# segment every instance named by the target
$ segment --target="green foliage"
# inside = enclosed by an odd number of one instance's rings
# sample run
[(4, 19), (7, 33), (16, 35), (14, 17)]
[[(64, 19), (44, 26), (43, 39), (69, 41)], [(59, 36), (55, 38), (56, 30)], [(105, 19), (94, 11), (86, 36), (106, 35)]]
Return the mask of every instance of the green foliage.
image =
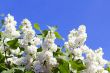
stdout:
[(109, 73), (110, 71), (110, 67), (107, 67), (106, 69)]
[(23, 67), (16, 67), (18, 68), (14, 68), (15, 72), (16, 73), (24, 73), (25, 68)]
[(42, 39), (45, 38), (48, 33), (48, 30), (45, 30), (41, 31), (41, 34), (37, 34), (37, 38), (38, 37)]
[(57, 37), (55, 38), (62, 39), (63, 39), (61, 35), (57, 32), (55, 32), (58, 28), (57, 26), (53, 26), (53, 27), (48, 26), (49, 29), (53, 32), (54, 32), (55, 36)]
[(70, 73), (69, 64), (69, 62), (65, 60), (58, 58), (58, 63), (59, 63), (58, 67), (53, 68), (52, 72), (55, 73)]
[(59, 69), (56, 67), (55, 67), (52, 69), (52, 73), (59, 73)]
[(19, 47), (18, 39), (16, 37), (16, 39), (8, 41), (7, 44), (8, 44), (10, 48), (14, 49), (18, 49), (16, 48)]
[(56, 57), (60, 56), (64, 56), (64, 54), (59, 47), (56, 52), (53, 52), (53, 56)]
[[(41, 31), (40, 26), (38, 24), (34, 24), (34, 28), (40, 31), (42, 33), (37, 35), (37, 36), (41, 38), (45, 38), (48, 33), (48, 30), (45, 30)], [(63, 40), (62, 36), (57, 32), (54, 31), (56, 31), (58, 27), (56, 26), (52, 27), (48, 26), (49, 29), (53, 32), (54, 32), (55, 36), (57, 37), (55, 38), (62, 39)]]
[(46, 37), (47, 33), (48, 35), (48, 30), (43, 30), (42, 33), (43, 37)]
[(0, 51), (0, 63), (4, 63), (5, 59), (5, 58)]
[(21, 24), (19, 27), (20, 31), (23, 27)]
[(2, 72), (2, 71), (7, 69), (6, 65), (5, 64), (5, 57), (0, 51), (0, 72)]
[(14, 70), (13, 69), (9, 69), (9, 70), (2, 71), (1, 73), (14, 73)]
[(3, 71), (2, 73), (24, 73), (25, 68), (23, 67), (14, 67), (14, 68)]
[(37, 52), (41, 52), (42, 51), (42, 47), (41, 47), (37, 49)]
[(35, 29), (40, 30), (40, 28), (39, 24), (35, 23), (34, 26)]
[(5, 64), (6, 63), (0, 63), (0, 73), (8, 68), (6, 66)]
[(68, 61), (61, 59), (58, 60), (59, 64), (58, 68), (60, 73), (70, 73), (69, 66), (69, 65)]
[(54, 32), (54, 33), (56, 37), (56, 38), (61, 39), (63, 40), (62, 36), (57, 32)]
[(19, 47), (20, 49), (20, 51), (24, 51), (25, 49), (23, 47)]
[(81, 60), (75, 60), (77, 61), (71, 60), (69, 61), (73, 70), (81, 71), (82, 70), (86, 69), (85, 65), (83, 64)]

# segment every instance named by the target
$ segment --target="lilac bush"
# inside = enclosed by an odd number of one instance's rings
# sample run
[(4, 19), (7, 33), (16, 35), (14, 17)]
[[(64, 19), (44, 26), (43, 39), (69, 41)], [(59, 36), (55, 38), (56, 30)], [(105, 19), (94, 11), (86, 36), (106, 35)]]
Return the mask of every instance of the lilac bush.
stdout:
[[(35, 30), (33, 28), (31, 22), (27, 19), (23, 19), (20, 26), (19, 25), (19, 29), (16, 28), (17, 24), (17, 23), (12, 15), (8, 14), (2, 21), (2, 27), (0, 33), (0, 72), (3, 73), (109, 73), (110, 71), (110, 65), (109, 61), (105, 60), (103, 57), (103, 49), (99, 47), (97, 50), (93, 50), (86, 45), (85, 43), (87, 36), (86, 30), (86, 26), (85, 25), (81, 25), (77, 28), (79, 29), (73, 29), (68, 35), (68, 41), (66, 41), (64, 42), (64, 46), (58, 46), (55, 42), (56, 38), (57, 39), (63, 40), (62, 36), (56, 31), (58, 27), (54, 26), (52, 27), (48, 26), (49, 29), (45, 30), (41, 30), (40, 26), (38, 24), (34, 24), (34, 26)], [(39, 34), (38, 34), (34, 31), (39, 31), (41, 33)], [(65, 49), (63, 52), (62, 49)]]

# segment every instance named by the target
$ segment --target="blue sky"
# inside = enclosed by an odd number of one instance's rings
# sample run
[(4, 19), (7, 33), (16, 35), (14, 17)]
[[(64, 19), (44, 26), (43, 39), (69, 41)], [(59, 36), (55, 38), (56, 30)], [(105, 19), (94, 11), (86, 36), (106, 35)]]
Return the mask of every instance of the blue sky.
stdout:
[(18, 22), (19, 25), (20, 23), (20, 21), (24, 18), (28, 18), (32, 23), (36, 23), (36, 22), (40, 24), (41, 28), (44, 29), (46, 28), (46, 25), (56, 25), (60, 28), (58, 30), (61, 35), (65, 38), (67, 39), (67, 35), (71, 29), (72, 30), (73, 28), (77, 28), (79, 25), (84, 24), (86, 25), (87, 29), (88, 36), (86, 44), (91, 48), (96, 49), (99, 47), (102, 47), (104, 51), (105, 52), (104, 57), (105, 58), (109, 60), (110, 60), (110, 53), (109, 55), (110, 49), (110, 0), (0, 0), (0, 14), (5, 13), (3, 14), (7, 14), (9, 13), (15, 16), (15, 18)]

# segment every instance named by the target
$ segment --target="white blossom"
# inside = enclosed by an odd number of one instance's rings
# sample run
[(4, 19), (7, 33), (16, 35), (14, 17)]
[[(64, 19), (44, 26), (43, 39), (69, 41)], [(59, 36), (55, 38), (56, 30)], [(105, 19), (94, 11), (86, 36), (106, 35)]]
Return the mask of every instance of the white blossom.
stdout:
[(50, 58), (49, 61), (49, 63), (51, 67), (57, 65), (57, 61), (56, 58)]
[(35, 61), (33, 64), (34, 70), (35, 73), (44, 72), (44, 71), (40, 62), (39, 61)]
[(15, 25), (16, 27), (17, 22), (13, 19), (15, 18), (9, 14), (8, 13), (7, 18), (6, 16), (4, 22), (5, 26), (5, 30), (4, 30), (2, 35), (5, 37), (9, 38), (13, 39), (11, 38), (16, 38), (20, 36), (20, 34), (18, 30), (17, 32)]
[(57, 50), (57, 46), (54, 42), (56, 38), (54, 32), (48, 31), (48, 34), (47, 34), (45, 39), (42, 45), (42, 48), (45, 50), (49, 50), (49, 49), (54, 52)]
[(86, 27), (84, 25), (80, 25), (82, 26), (79, 26), (78, 30), (74, 29), (71, 31), (70, 30), (70, 34), (68, 36), (68, 42), (65, 43), (66, 47), (71, 49), (72, 48), (76, 48), (82, 45), (83, 45), (86, 40), (87, 36), (86, 31)]
[(37, 47), (33, 45), (29, 45), (31, 46), (26, 46), (28, 47), (24, 50), (29, 54), (36, 54), (37, 50)]

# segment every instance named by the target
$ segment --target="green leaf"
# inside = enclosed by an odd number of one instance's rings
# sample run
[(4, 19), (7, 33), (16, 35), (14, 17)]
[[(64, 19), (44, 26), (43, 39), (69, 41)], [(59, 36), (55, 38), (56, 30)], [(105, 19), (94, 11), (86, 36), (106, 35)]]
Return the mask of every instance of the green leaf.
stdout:
[(110, 71), (110, 67), (107, 67), (106, 69), (109, 73)]
[(69, 65), (68, 61), (61, 59), (58, 60), (59, 64), (58, 68), (60, 72), (61, 73), (70, 73), (69, 66)]
[(23, 47), (19, 47), (20, 49), (20, 51), (24, 51), (25, 49)]
[(23, 67), (13, 67), (12, 69), (6, 70), (1, 73), (24, 73), (25, 68)]
[(40, 28), (39, 24), (35, 23), (34, 26), (35, 29), (40, 30)]
[(25, 68), (23, 67), (18, 67), (13, 69), (16, 71), (13, 73), (24, 73)]
[(42, 51), (42, 47), (41, 47), (37, 49), (37, 52), (41, 52)]
[(24, 27), (21, 25), (20, 24), (19, 29), (22, 29)]
[(4, 63), (5, 62), (5, 58), (0, 51), (0, 63)]
[(6, 63), (0, 63), (0, 73), (8, 68), (6, 66), (5, 64)]
[(82, 61), (81, 60), (77, 60), (75, 61), (71, 60), (69, 61), (70, 63), (72, 68), (78, 71), (80, 71), (86, 69), (86, 68)]
[(52, 69), (52, 73), (59, 73), (59, 69), (56, 67), (55, 67)]
[(14, 49), (18, 49), (16, 48), (19, 47), (18, 39), (16, 37), (16, 39), (8, 41), (7, 44), (8, 44), (10, 48)]
[(46, 37), (47, 33), (48, 35), (48, 30), (43, 30), (42, 33), (43, 37)]
[(63, 40), (62, 36), (57, 32), (54, 32), (54, 33), (56, 37), (56, 38), (61, 39)]
[(10, 70), (6, 70), (0, 73), (14, 73), (14, 69), (8, 69)]
[(64, 56), (64, 54), (59, 47), (56, 52), (53, 52), (53, 56), (56, 57), (60, 56)]
[(18, 69), (16, 69), (15, 68), (14, 73), (24, 73), (24, 72)]

